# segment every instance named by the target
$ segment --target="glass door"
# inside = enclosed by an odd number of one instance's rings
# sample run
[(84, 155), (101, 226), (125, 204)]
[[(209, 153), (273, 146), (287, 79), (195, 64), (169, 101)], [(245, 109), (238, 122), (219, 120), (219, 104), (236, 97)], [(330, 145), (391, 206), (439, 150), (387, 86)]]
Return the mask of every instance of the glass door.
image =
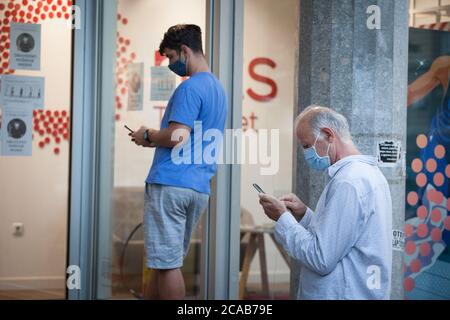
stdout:
[(243, 46), (244, 53), (243, 68), (243, 111), (242, 118), (244, 158), (241, 169), (241, 182), (240, 271), (239, 298), (248, 300), (255, 299), (289, 299), (291, 274), (289, 257), (274, 238), (274, 222), (267, 218), (259, 203), (257, 193), (251, 184), (256, 183), (267, 193), (279, 197), (292, 192), (293, 138), (296, 56), (298, 40), (299, 0), (244, 0), (244, 11)]
[[(100, 151), (98, 185), (98, 216), (95, 229), (96, 251), (95, 297), (102, 299), (132, 299), (141, 297), (151, 275), (151, 270), (145, 267), (143, 228), (145, 182), (154, 154), (154, 149), (138, 147), (131, 141), (125, 125), (134, 130), (143, 125), (152, 128), (158, 129), (171, 93), (185, 79), (175, 76), (167, 67), (169, 60), (158, 52), (160, 42), (164, 34), (170, 26), (182, 23), (191, 23), (200, 26), (203, 31), (203, 43), (205, 43), (206, 0), (165, 1), (149, 0), (119, 0), (105, 2), (105, 12), (109, 13), (105, 20), (114, 19), (115, 28), (108, 30), (101, 37), (113, 42), (106, 45), (101, 58), (114, 64), (104, 64), (103, 74), (111, 75), (114, 81), (111, 86), (107, 76), (102, 80), (108, 82), (102, 85), (101, 94), (103, 100), (100, 115), (100, 135), (98, 147)], [(202, 243), (202, 222), (192, 236), (189, 250), (182, 269), (188, 298), (197, 299), (200, 294), (200, 262)]]

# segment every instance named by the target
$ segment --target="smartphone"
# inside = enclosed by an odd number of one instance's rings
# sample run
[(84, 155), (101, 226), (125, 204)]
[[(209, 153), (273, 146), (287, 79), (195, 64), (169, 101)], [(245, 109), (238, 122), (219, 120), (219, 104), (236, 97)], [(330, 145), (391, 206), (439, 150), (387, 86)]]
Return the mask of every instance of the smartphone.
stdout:
[(258, 184), (254, 183), (253, 186), (259, 193), (265, 194), (265, 192), (260, 188)]
[(132, 133), (133, 133), (135, 132), (126, 125), (123, 126), (130, 131)]

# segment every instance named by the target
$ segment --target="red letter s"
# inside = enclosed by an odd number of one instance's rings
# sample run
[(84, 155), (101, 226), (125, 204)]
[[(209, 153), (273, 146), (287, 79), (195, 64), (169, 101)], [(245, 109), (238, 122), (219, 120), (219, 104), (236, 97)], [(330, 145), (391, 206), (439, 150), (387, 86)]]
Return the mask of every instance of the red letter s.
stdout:
[(272, 60), (268, 58), (254, 58), (249, 65), (249, 69), (248, 69), (250, 77), (255, 80), (264, 83), (268, 84), (271, 88), (271, 92), (266, 95), (262, 95), (255, 93), (252, 89), (248, 89), (247, 92), (248, 95), (255, 100), (260, 101), (268, 101), (272, 99), (276, 96), (277, 92), (277, 87), (276, 83), (272, 79), (262, 76), (258, 74), (254, 71), (255, 67), (260, 64), (264, 64), (269, 66), (272, 68), (276, 68), (276, 63)]

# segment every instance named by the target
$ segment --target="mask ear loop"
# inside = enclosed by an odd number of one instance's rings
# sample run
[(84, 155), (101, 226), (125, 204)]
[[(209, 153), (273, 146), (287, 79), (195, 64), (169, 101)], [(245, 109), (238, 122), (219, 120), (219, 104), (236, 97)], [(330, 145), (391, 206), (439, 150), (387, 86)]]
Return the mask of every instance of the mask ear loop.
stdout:
[[(315, 147), (316, 144), (319, 137), (320, 137), (321, 133), (320, 132), (317, 136), (313, 146), (315, 148), (313, 149), (317, 149)], [(329, 150), (331, 145), (329, 142), (328, 144), (326, 156), (324, 156), (324, 157), (328, 156), (329, 158)], [(318, 155), (317, 150), (316, 150), (316, 154)]]
[(314, 148), (321, 134), (319, 131), (319, 134), (317, 136), (313, 145)]
[[(188, 64), (188, 60), (187, 56), (183, 53), (184, 57), (184, 63), (186, 67), (186, 77), (189, 73), (189, 69), (187, 68), (189, 68)], [(181, 56), (182, 51), (180, 54)]]
[(185, 55), (185, 59), (186, 71), (186, 76), (188, 76), (189, 72), (189, 68), (187, 55), (186, 57)]

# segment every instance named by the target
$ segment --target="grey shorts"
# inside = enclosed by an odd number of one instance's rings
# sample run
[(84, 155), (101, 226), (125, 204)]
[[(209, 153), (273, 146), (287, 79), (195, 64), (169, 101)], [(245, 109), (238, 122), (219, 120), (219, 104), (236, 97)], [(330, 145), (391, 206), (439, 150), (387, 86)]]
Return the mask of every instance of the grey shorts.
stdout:
[(145, 192), (144, 211), (144, 233), (146, 256), (146, 264), (148, 268), (157, 269), (173, 269), (182, 267), (183, 261), (187, 254), (192, 232), (197, 225), (202, 214), (206, 210), (208, 203), (209, 195), (187, 188), (177, 187), (155, 184), (146, 184)]

